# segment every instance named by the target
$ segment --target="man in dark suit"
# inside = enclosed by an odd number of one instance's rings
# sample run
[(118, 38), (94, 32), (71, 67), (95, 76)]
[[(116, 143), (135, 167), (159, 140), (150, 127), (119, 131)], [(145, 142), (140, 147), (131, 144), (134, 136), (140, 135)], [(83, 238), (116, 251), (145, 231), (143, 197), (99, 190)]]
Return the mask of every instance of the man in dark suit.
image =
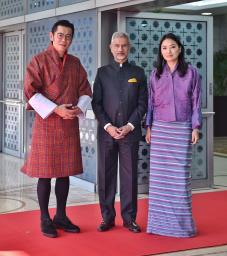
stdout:
[(92, 104), (93, 110), (98, 121), (98, 187), (100, 206), (103, 219), (97, 231), (107, 231), (115, 226), (115, 218), (116, 214), (114, 206), (117, 182), (118, 156), (119, 158), (120, 193), (121, 209), (121, 213), (123, 221), (123, 226), (136, 233), (141, 231), (139, 225), (135, 222), (137, 211), (137, 165), (139, 142), (141, 138), (141, 121), (147, 109), (147, 87), (146, 78), (143, 69), (128, 62), (128, 54), (130, 47), (129, 40), (127, 34), (120, 32), (115, 32), (112, 37), (110, 47), (114, 60), (111, 64), (102, 67), (98, 69), (94, 84), (94, 88)]

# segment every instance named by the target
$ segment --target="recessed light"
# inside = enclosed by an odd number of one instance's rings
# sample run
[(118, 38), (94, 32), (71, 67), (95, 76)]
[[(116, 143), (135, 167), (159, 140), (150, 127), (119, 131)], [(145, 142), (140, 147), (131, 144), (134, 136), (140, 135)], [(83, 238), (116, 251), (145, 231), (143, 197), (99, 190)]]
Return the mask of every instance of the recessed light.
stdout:
[(206, 16), (212, 15), (212, 13), (210, 12), (204, 12), (200, 14)]

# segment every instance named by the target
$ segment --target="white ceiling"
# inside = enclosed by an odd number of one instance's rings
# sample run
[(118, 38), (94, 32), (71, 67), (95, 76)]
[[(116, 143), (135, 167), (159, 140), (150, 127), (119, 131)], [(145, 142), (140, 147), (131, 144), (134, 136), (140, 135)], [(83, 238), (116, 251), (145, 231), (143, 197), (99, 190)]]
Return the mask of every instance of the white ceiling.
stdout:
[(171, 12), (175, 11), (179, 12), (188, 13), (200, 14), (204, 12), (210, 12), (214, 15), (224, 14), (227, 13), (227, 0), (201, 0), (203, 1), (198, 1), (185, 4), (182, 4), (164, 8), (166, 12), (167, 11), (169, 10)]
[[(227, 14), (227, 0), (154, 0), (156, 1), (151, 1), (144, 3), (140, 3), (126, 7), (120, 8), (124, 11), (145, 12), (155, 12), (160, 13), (158, 12), (175, 13), (193, 15), (200, 15), (205, 12), (208, 13), (208, 12), (212, 13), (213, 16), (218, 15)], [(169, 7), (164, 7), (166, 6), (171, 6)]]
[(203, 1), (198, 1), (184, 4), (176, 5), (168, 8), (184, 9), (197, 10), (202, 10), (208, 8), (215, 8), (222, 7), (227, 5), (227, 0), (201, 0)]

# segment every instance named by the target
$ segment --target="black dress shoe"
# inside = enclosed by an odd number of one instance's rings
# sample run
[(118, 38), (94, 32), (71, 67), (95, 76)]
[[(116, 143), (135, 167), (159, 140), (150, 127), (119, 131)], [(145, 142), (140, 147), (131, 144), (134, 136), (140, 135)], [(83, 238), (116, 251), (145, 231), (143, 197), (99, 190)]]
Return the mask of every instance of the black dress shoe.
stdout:
[(137, 233), (141, 232), (141, 228), (140, 227), (135, 221), (130, 221), (132, 222), (124, 222), (123, 225), (124, 227), (128, 228), (129, 231), (131, 231), (135, 233)]
[(111, 228), (115, 226), (115, 222), (114, 221), (110, 222), (106, 223), (108, 222), (102, 221), (98, 228), (96, 229), (100, 232), (102, 232), (110, 230)]
[(59, 229), (63, 229), (65, 232), (78, 233), (80, 232), (80, 228), (76, 225), (71, 222), (67, 216), (63, 218), (58, 218), (55, 216), (53, 220), (53, 222), (56, 228)]
[(41, 231), (43, 235), (51, 238), (56, 238), (57, 236), (57, 231), (51, 219), (42, 219), (41, 222)]

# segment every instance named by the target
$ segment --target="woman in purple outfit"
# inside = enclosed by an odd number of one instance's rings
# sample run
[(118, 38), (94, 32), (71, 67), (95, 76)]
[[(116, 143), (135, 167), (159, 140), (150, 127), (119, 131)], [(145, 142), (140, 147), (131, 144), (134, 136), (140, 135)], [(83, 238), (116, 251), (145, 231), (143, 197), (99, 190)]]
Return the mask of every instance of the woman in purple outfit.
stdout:
[(148, 111), (146, 122), (147, 127), (146, 140), (150, 145), (150, 169), (149, 202), (147, 232), (161, 235), (177, 237), (190, 237), (195, 236), (196, 232), (195, 224), (192, 217), (191, 200), (191, 173), (190, 173), (192, 154), (192, 144), (196, 144), (199, 139), (199, 128), (201, 128), (201, 84), (200, 77), (196, 68), (186, 63), (184, 56), (184, 47), (175, 34), (170, 33), (163, 36), (160, 42), (156, 68), (151, 72), (150, 79)]

